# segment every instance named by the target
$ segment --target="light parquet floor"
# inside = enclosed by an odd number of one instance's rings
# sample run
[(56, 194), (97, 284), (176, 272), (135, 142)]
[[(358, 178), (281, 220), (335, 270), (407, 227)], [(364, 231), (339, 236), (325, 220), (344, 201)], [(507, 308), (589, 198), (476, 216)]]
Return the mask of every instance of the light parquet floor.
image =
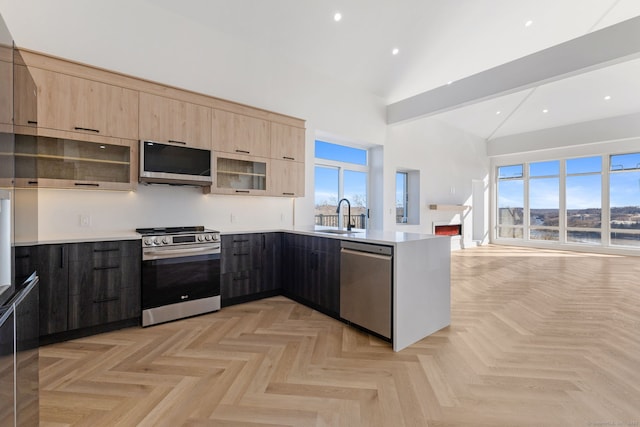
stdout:
[(219, 312), (148, 328), (132, 328), (43, 347), (40, 351), (41, 426), (394, 426), (640, 426), (640, 258), (487, 246), (452, 253), (452, 325), (396, 354), (387, 344), (281, 296), (227, 308)]

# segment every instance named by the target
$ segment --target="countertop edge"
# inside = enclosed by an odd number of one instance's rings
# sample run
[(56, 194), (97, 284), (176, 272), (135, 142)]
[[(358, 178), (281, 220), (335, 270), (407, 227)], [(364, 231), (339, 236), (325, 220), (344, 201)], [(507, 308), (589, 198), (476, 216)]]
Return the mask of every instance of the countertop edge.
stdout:
[[(359, 231), (349, 234), (333, 234), (325, 232), (321, 229), (311, 229), (306, 227), (304, 228), (280, 228), (249, 230), (239, 230), (221, 231), (221, 236), (239, 234), (272, 233), (288, 233), (333, 239), (387, 245), (394, 245), (412, 241), (418, 241), (422, 240), (450, 238), (449, 236), (438, 236), (430, 234), (411, 233), (390, 231), (386, 232), (382, 231)], [(28, 241), (14, 242), (13, 246), (17, 247), (37, 245), (73, 243), (99, 242), (106, 241), (140, 240), (142, 236), (134, 232), (125, 231), (106, 234), (97, 234), (62, 236), (52, 236), (43, 238), (36, 241)]]

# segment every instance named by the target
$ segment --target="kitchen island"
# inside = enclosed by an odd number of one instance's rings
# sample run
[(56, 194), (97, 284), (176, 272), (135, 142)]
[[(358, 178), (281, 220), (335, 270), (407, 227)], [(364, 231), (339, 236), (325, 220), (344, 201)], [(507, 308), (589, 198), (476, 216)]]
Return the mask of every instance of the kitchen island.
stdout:
[(450, 237), (401, 232), (361, 231), (346, 234), (336, 234), (330, 229), (301, 228), (286, 231), (290, 232), (393, 247), (392, 328), (392, 342), (394, 351), (399, 351), (429, 335), (449, 325), (451, 317), (450, 312)]

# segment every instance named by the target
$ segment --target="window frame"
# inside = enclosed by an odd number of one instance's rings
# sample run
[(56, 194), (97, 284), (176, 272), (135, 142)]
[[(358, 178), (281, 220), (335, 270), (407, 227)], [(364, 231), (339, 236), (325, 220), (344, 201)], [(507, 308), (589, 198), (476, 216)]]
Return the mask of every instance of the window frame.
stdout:
[[(334, 168), (338, 170), (338, 191), (337, 200), (344, 198), (344, 172), (347, 171), (361, 172), (366, 174), (366, 192), (365, 196), (366, 204), (365, 208), (367, 213), (365, 220), (365, 225), (364, 229), (368, 229), (369, 225), (369, 201), (370, 179), (370, 156), (369, 149), (361, 146), (333, 142), (322, 139), (316, 139), (314, 142), (314, 177), (316, 167)], [(321, 142), (363, 150), (365, 153), (365, 165), (360, 164), (315, 157), (315, 142)], [(346, 227), (343, 220), (343, 215), (338, 216), (338, 227), (342, 228)], [(314, 181), (314, 206), (315, 208), (315, 191), (316, 187)], [(315, 210), (314, 208), (314, 223), (315, 225)]]

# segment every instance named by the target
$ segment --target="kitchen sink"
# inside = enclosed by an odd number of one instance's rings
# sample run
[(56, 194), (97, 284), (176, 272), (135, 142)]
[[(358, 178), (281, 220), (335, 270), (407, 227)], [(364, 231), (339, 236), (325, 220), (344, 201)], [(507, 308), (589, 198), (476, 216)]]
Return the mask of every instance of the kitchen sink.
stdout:
[(325, 230), (316, 230), (316, 232), (326, 233), (335, 234), (342, 234), (340, 235), (349, 234), (362, 233), (362, 231), (345, 230), (341, 229), (329, 229)]

